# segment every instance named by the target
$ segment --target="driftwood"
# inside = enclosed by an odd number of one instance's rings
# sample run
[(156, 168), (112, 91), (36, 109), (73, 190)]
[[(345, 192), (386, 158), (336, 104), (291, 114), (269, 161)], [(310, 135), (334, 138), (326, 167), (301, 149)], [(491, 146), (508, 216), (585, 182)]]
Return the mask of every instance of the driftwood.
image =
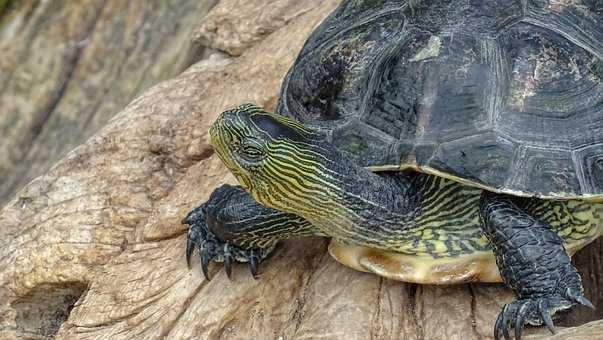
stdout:
[(168, 79), (178, 74), (192, 63), (204, 57), (207, 49), (190, 39), (191, 32), (218, 0), (122, 1), (117, 0), (47, 1), (21, 0), (0, 0), (0, 4), (8, 2), (5, 13), (0, 7), (0, 179), (0, 206), (22, 186), (45, 171), (69, 151), (86, 140), (142, 91), (160, 80)]
[[(223, 0), (212, 8), (193, 35), (195, 44), (219, 51), (189, 67), (185, 72), (144, 92), (85, 143), (74, 149), (43, 175), (30, 182), (0, 209), (0, 338), (160, 338), (225, 338), (258, 339), (324, 338), (337, 339), (490, 339), (494, 320), (502, 305), (513, 298), (511, 291), (500, 285), (425, 286), (395, 282), (349, 269), (335, 262), (326, 251), (327, 241), (315, 238), (286, 241), (261, 267), (259, 280), (252, 279), (246, 266), (236, 265), (230, 282), (219, 264), (211, 266), (212, 281), (204, 281), (197, 259), (189, 271), (184, 260), (185, 227), (179, 223), (187, 211), (204, 201), (217, 185), (234, 180), (213, 153), (207, 137), (207, 128), (221, 110), (248, 101), (274, 109), (281, 80), (310, 32), (339, 2), (335, 0), (298, 1), (294, 0)], [(575, 256), (585, 282), (586, 294), (600, 309), (595, 312), (579, 308), (558, 318), (559, 339), (592, 339), (603, 336), (603, 321), (586, 322), (603, 318), (601, 242), (597, 241)], [(550, 336), (547, 331), (538, 328), (525, 331), (534, 339)], [(107, 82), (109, 88), (120, 85)]]

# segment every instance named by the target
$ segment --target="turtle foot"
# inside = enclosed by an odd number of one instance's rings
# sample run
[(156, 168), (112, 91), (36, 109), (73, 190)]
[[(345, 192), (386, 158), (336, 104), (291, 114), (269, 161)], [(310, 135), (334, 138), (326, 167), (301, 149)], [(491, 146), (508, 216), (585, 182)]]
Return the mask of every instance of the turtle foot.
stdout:
[(533, 325), (545, 325), (553, 335), (555, 332), (552, 316), (558, 311), (568, 309), (577, 303), (594, 309), (594, 305), (582, 294), (581, 290), (569, 288), (563, 294), (549, 297), (544, 297), (520, 299), (505, 305), (497, 318), (494, 328), (494, 335), (496, 340), (501, 339), (501, 335), (507, 340), (511, 338), (509, 332), (511, 328), (514, 328), (514, 335), (516, 340), (520, 340), (522, 335), (523, 329), (526, 323)]
[(190, 225), (187, 235), (186, 259), (189, 269), (191, 268), (191, 257), (194, 251), (197, 250), (200, 260), (202, 272), (207, 280), (211, 280), (208, 269), (208, 266), (211, 261), (216, 262), (223, 262), (228, 277), (231, 278), (233, 262), (248, 262), (252, 277), (257, 278), (259, 264), (273, 249), (250, 248), (246, 249), (218, 238), (209, 228), (206, 219), (205, 203), (189, 213), (182, 223)]

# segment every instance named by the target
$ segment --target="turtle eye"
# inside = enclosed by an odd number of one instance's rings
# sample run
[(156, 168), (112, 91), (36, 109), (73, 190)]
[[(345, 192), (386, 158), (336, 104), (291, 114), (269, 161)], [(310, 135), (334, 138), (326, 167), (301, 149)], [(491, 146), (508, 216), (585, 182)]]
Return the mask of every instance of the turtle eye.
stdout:
[(263, 150), (257, 144), (253, 142), (247, 141), (248, 142), (244, 142), (241, 146), (240, 152), (243, 157), (247, 160), (252, 162), (261, 160), (264, 154)]

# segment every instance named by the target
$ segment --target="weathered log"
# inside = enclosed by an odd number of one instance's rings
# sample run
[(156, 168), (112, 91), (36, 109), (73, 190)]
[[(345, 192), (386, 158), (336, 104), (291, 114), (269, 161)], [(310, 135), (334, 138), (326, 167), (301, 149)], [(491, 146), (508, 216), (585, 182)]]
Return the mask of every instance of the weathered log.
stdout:
[(190, 40), (190, 35), (198, 23), (218, 0), (128, 1), (115, 0), (51, 1), (10, 1), (0, 19), (0, 179), (0, 207), (15, 192), (32, 179), (41, 174), (66, 153), (87, 139), (143, 90), (159, 81), (173, 77), (191, 64), (204, 56), (206, 49)]
[[(273, 110), (281, 81), (309, 33), (337, 4), (338, 0), (314, 0), (292, 6), (293, 0), (260, 0), (246, 1), (224, 0), (211, 10), (195, 36), (205, 44), (232, 54), (216, 54), (195, 64), (175, 78), (155, 86), (138, 97), (89, 140), (66, 155), (54, 167), (26, 186), (0, 212), (0, 338), (52, 337), (67, 338), (194, 338), (279, 339), (303, 338), (358, 339), (491, 339), (494, 320), (502, 305), (513, 298), (511, 291), (500, 285), (423, 286), (392, 281), (348, 269), (332, 259), (326, 251), (327, 241), (315, 238), (286, 241), (261, 266), (259, 279), (253, 281), (245, 265), (235, 266), (231, 282), (218, 264), (211, 267), (212, 281), (204, 281), (197, 259), (189, 271), (184, 260), (185, 227), (179, 223), (187, 211), (204, 201), (218, 184), (234, 181), (211, 150), (206, 131), (219, 112), (242, 102), (252, 101)], [(591, 300), (602, 307), (603, 297), (598, 287), (601, 280), (601, 240), (576, 255)], [(557, 339), (592, 339), (603, 334), (602, 320), (558, 331)], [(578, 308), (556, 323), (574, 326), (602, 317), (603, 307), (595, 313)], [(528, 338), (545, 338), (549, 336), (545, 329), (527, 329)], [(279, 11), (272, 11), (268, 3), (281, 6)], [(221, 25), (222, 21), (244, 25)], [(249, 38), (247, 31), (260, 32)], [(261, 21), (266, 14), (274, 19)]]

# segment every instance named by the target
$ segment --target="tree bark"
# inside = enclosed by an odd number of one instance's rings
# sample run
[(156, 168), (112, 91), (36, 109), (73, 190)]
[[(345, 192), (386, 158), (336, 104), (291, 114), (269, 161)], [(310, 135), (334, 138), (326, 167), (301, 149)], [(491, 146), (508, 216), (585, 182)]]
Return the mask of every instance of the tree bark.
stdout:
[[(501, 285), (473, 284), (442, 286), (407, 284), (348, 269), (331, 258), (326, 251), (327, 239), (309, 238), (285, 241), (260, 267), (260, 277), (254, 281), (245, 265), (235, 265), (231, 282), (220, 265), (211, 265), (212, 282), (203, 279), (197, 258), (189, 271), (184, 256), (186, 227), (179, 223), (188, 211), (203, 202), (217, 185), (234, 180), (210, 148), (207, 129), (221, 110), (249, 101), (274, 110), (281, 81), (313, 28), (338, 4), (337, 0), (296, 1), (292, 0), (222, 0), (205, 15), (193, 35), (195, 41), (179, 46), (204, 46), (221, 51), (201, 60), (176, 77), (144, 91), (95, 134), (9, 200), (0, 213), (0, 338), (159, 338), (298, 339), (305, 338), (354, 339), (491, 339), (494, 321), (503, 304), (514, 299), (511, 291)], [(557, 339), (593, 339), (603, 335), (603, 321), (586, 322), (602, 318), (603, 307), (594, 312), (578, 308), (560, 318)], [(585, 281), (586, 294), (596, 305), (603, 306), (603, 296), (598, 288), (602, 279), (601, 240), (578, 253), (576, 260)], [(550, 336), (545, 329), (527, 329), (527, 338), (538, 339)], [(112, 105), (99, 98), (99, 105)]]

